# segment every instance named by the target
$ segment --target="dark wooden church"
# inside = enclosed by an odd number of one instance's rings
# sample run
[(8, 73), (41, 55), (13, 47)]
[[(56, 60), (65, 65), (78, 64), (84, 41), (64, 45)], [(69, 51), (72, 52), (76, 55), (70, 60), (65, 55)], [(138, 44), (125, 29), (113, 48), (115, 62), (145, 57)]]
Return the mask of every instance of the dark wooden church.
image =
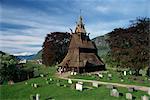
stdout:
[(105, 68), (105, 66), (103, 62), (100, 58), (97, 53), (97, 49), (94, 43), (94, 42), (91, 41), (88, 34), (86, 32), (84, 25), (82, 21), (82, 17), (80, 15), (79, 23), (78, 21), (74, 34), (72, 31), (72, 36), (68, 51), (67, 55), (65, 57), (62, 62), (58, 65), (60, 69), (63, 69), (63, 71), (72, 71), (80, 73), (89, 72), (97, 71), (102, 70), (106, 69)]

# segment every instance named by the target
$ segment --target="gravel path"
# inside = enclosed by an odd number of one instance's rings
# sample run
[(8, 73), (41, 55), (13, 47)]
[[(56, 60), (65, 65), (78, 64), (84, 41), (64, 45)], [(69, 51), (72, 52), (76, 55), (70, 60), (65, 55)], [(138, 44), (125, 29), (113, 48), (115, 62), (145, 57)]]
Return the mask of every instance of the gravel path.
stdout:
[[(128, 87), (133, 87), (137, 90), (139, 90), (147, 92), (150, 87), (143, 86), (131, 85), (124, 84), (116, 83), (104, 82), (92, 80), (78, 79), (72, 79), (70, 80), (76, 81), (89, 82), (93, 83), (91, 82), (97, 82), (99, 84), (108, 85), (112, 85), (116, 86), (130, 88)], [(68, 80), (69, 78), (62, 77), (58, 77), (62, 79)]]

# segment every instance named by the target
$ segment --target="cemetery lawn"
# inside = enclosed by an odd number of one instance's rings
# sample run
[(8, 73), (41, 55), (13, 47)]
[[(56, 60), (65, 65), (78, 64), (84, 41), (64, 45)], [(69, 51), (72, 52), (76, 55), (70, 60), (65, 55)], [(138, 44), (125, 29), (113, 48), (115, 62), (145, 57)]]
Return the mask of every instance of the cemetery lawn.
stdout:
[[(121, 88), (119, 87), (117, 88), (119, 92), (123, 93), (123, 96), (121, 97), (114, 97), (110, 96), (110, 89), (106, 88), (107, 87), (103, 85), (97, 88), (93, 88), (91, 84), (92, 83), (84, 83), (84, 89), (83, 91), (79, 91), (75, 90), (74, 85), (71, 85), (67, 83), (67, 80), (61, 80), (54, 76), (56, 69), (55, 67), (47, 68), (45, 67), (40, 70), (43, 75), (46, 71), (45, 77), (39, 77), (30, 79), (26, 81), (16, 83), (13, 85), (0, 85), (0, 100), (29, 100), (30, 96), (35, 94), (38, 93), (40, 94), (40, 100), (47, 100), (51, 99), (60, 100), (101, 100), (125, 100), (125, 93), (128, 93), (128, 90), (125, 88)], [(132, 92), (132, 95), (137, 99), (135, 100), (140, 100), (142, 95), (147, 95), (147, 93), (142, 91), (138, 91), (136, 92)], [(31, 84), (34, 83), (35, 83), (39, 85), (39, 87), (37, 88), (32, 87)], [(46, 83), (47, 79), (49, 80), (51, 77), (53, 81), (48, 81), (51, 84), (48, 84)], [(28, 82), (27, 83), (27, 84), (24, 83)], [(74, 81), (73, 83), (75, 83)]]
[[(118, 78), (121, 76), (120, 73), (114, 70), (109, 70), (109, 72), (107, 73), (112, 74), (112, 78), (110, 81), (108, 78), (108, 74), (104, 73), (103, 74), (103, 78), (98, 77), (98, 75), (91, 75), (83, 74), (79, 74), (72, 76), (70, 76), (70, 78), (79, 79), (94, 80), (105, 82), (117, 83), (124, 84), (134, 85), (141, 86), (146, 86), (150, 87), (150, 80), (147, 79), (149, 78), (142, 76), (138, 76), (128, 75), (124, 76), (122, 73), (123, 82), (121, 82), (121, 78)], [(133, 79), (137, 78), (136, 79), (136, 80)]]

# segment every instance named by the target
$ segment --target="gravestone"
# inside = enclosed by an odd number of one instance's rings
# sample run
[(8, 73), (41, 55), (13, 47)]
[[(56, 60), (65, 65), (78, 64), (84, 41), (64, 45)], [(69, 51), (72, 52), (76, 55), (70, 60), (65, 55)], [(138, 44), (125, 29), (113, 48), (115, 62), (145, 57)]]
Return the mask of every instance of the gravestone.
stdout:
[(74, 75), (77, 75), (77, 72), (74, 72)]
[(36, 100), (40, 100), (40, 95), (38, 94), (36, 94)]
[(141, 100), (149, 100), (149, 97), (145, 95), (143, 96), (141, 96)]
[(117, 89), (113, 89), (110, 91), (110, 95), (115, 97), (119, 97), (119, 93)]
[(49, 81), (46, 81), (46, 84), (50, 84)]
[(126, 93), (126, 99), (128, 100), (132, 100), (132, 98), (133, 98), (131, 93)]
[(29, 83), (25, 82), (26, 85)]
[(111, 78), (112, 76), (112, 74), (108, 74), (108, 77)]
[(134, 87), (130, 87), (129, 86), (128, 91), (131, 92), (135, 91)]
[(122, 79), (119, 81), (124, 82), (124, 80)]
[(34, 95), (30, 95), (30, 100), (35, 100), (36, 99)]
[(68, 83), (71, 84), (72, 84), (72, 80), (70, 79), (68, 79)]
[(113, 89), (115, 87), (112, 85), (107, 85), (106, 88)]
[(93, 82), (92, 85), (94, 87), (98, 87), (98, 83), (97, 82)]
[(150, 95), (150, 86), (148, 89), (148, 95)]
[(44, 77), (44, 75), (42, 74), (39, 75), (42, 77)]
[(35, 83), (34, 82), (33, 87), (37, 88), (39, 86)]
[(101, 78), (103, 78), (103, 75), (99, 73), (98, 76)]
[(129, 74), (132, 75), (132, 71), (130, 69)]
[(112, 74), (108, 74), (108, 78), (106, 79), (111, 80), (112, 80)]
[(64, 85), (64, 87), (67, 87), (67, 85)]
[(128, 75), (127, 74), (126, 70), (125, 72), (124, 70), (124, 76)]
[(72, 75), (74, 75), (74, 72), (69, 73)]
[(60, 86), (60, 83), (56, 83), (57, 86)]
[(82, 84), (84, 83), (79, 81), (78, 83), (84, 85)]
[(49, 80), (52, 81), (53, 81), (51, 77)]
[(76, 90), (82, 91), (83, 89), (83, 85), (79, 83), (76, 83)]

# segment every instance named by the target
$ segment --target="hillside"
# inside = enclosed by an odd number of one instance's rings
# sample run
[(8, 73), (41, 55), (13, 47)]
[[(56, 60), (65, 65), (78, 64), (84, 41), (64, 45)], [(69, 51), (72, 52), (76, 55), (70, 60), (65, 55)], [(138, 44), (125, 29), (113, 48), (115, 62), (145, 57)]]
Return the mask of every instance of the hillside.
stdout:
[(108, 50), (109, 52), (109, 47), (107, 42), (106, 41), (107, 37), (108, 38), (107, 34), (105, 35), (99, 36), (92, 39), (93, 42), (94, 40), (94, 44), (95, 43), (98, 50), (98, 54), (101, 58), (102, 57), (107, 54)]
[(39, 51), (39, 52), (32, 57), (32, 60), (41, 59), (42, 59), (42, 50)]

